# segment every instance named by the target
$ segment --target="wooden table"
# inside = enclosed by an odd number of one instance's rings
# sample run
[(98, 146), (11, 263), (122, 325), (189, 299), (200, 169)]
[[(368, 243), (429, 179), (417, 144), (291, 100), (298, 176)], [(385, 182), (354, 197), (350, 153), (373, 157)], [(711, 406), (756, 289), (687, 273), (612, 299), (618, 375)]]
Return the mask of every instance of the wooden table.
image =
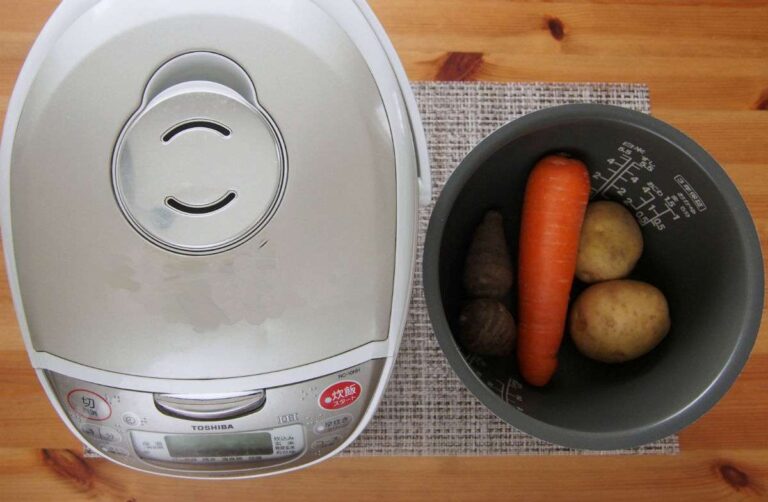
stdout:
[[(681, 434), (682, 453), (678, 456), (561, 458), (549, 457), (450, 458), (346, 458), (333, 460), (311, 469), (278, 478), (228, 482), (183, 482), (139, 474), (101, 460), (82, 460), (82, 448), (54, 414), (29, 366), (4, 281), (0, 289), (0, 499), (68, 500), (72, 499), (139, 500), (182, 498), (186, 500), (239, 498), (257, 500), (473, 500), (548, 499), (557, 494), (575, 499), (611, 498), (716, 499), (768, 495), (768, 333), (763, 328), (750, 361), (731, 391), (712, 411)], [(768, 2), (761, 0), (637, 0), (631, 3), (614, 0), (583, 0), (540, 2), (520, 0), (372, 0), (372, 4), (390, 34), (412, 79), (465, 79), (503, 81), (569, 81), (646, 82), (650, 87), (654, 114), (687, 132), (709, 150), (724, 166), (742, 192), (756, 220), (763, 244), (768, 236), (768, 158), (763, 150), (768, 140)], [(0, 110), (3, 114), (14, 80), (33, 40), (57, 2), (53, 0), (0, 0)]]

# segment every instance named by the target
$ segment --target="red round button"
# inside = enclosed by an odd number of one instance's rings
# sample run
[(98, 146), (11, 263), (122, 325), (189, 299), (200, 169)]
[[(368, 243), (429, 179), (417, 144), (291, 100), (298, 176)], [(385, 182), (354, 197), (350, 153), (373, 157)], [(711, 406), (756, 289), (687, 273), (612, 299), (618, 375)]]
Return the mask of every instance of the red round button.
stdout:
[(327, 410), (338, 410), (352, 405), (360, 396), (362, 392), (362, 387), (357, 381), (343, 381), (334, 384), (328, 387), (320, 394), (319, 401), (320, 407)]

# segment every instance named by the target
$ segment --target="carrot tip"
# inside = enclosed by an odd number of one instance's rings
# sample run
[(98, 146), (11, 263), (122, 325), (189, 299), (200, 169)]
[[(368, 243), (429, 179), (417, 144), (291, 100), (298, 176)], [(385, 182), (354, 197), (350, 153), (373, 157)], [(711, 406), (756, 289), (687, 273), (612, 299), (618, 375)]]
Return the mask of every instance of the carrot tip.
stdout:
[(533, 386), (542, 387), (547, 385), (555, 373), (559, 363), (555, 357), (547, 358), (537, 357), (533, 357), (521, 355), (518, 359), (519, 368), (522, 375), (527, 383)]

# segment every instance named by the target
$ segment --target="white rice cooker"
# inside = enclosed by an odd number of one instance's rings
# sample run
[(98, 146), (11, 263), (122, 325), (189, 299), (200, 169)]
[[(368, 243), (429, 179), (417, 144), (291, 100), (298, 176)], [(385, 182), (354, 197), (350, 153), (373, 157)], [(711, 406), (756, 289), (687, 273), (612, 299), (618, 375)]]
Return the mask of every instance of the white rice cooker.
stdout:
[(405, 324), (415, 259), (418, 204), (430, 200), (430, 177), (423, 129), (405, 73), (383, 30), (364, 0), (64, 0), (43, 30), (23, 68), (9, 106), (0, 153), (2, 173), (2, 230), (9, 281), (26, 347), (41, 382), (58, 413), (80, 440), (108, 459), (136, 470), (195, 479), (250, 477), (289, 471), (327, 459), (353, 441), (370, 421), (389, 379)]

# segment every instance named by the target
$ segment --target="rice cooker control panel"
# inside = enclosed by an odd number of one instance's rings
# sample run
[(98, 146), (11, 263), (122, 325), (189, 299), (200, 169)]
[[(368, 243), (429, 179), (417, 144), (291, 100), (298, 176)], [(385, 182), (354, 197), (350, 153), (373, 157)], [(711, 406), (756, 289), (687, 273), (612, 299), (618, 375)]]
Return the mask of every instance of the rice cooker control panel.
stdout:
[(46, 374), (68, 418), (88, 445), (120, 464), (146, 471), (183, 476), (235, 477), (296, 467), (323, 457), (341, 445), (353, 432), (365, 413), (379, 383), (385, 360), (377, 359), (324, 377), (279, 387), (221, 394), (191, 395), (173, 395), (115, 388), (84, 381), (49, 371)]

